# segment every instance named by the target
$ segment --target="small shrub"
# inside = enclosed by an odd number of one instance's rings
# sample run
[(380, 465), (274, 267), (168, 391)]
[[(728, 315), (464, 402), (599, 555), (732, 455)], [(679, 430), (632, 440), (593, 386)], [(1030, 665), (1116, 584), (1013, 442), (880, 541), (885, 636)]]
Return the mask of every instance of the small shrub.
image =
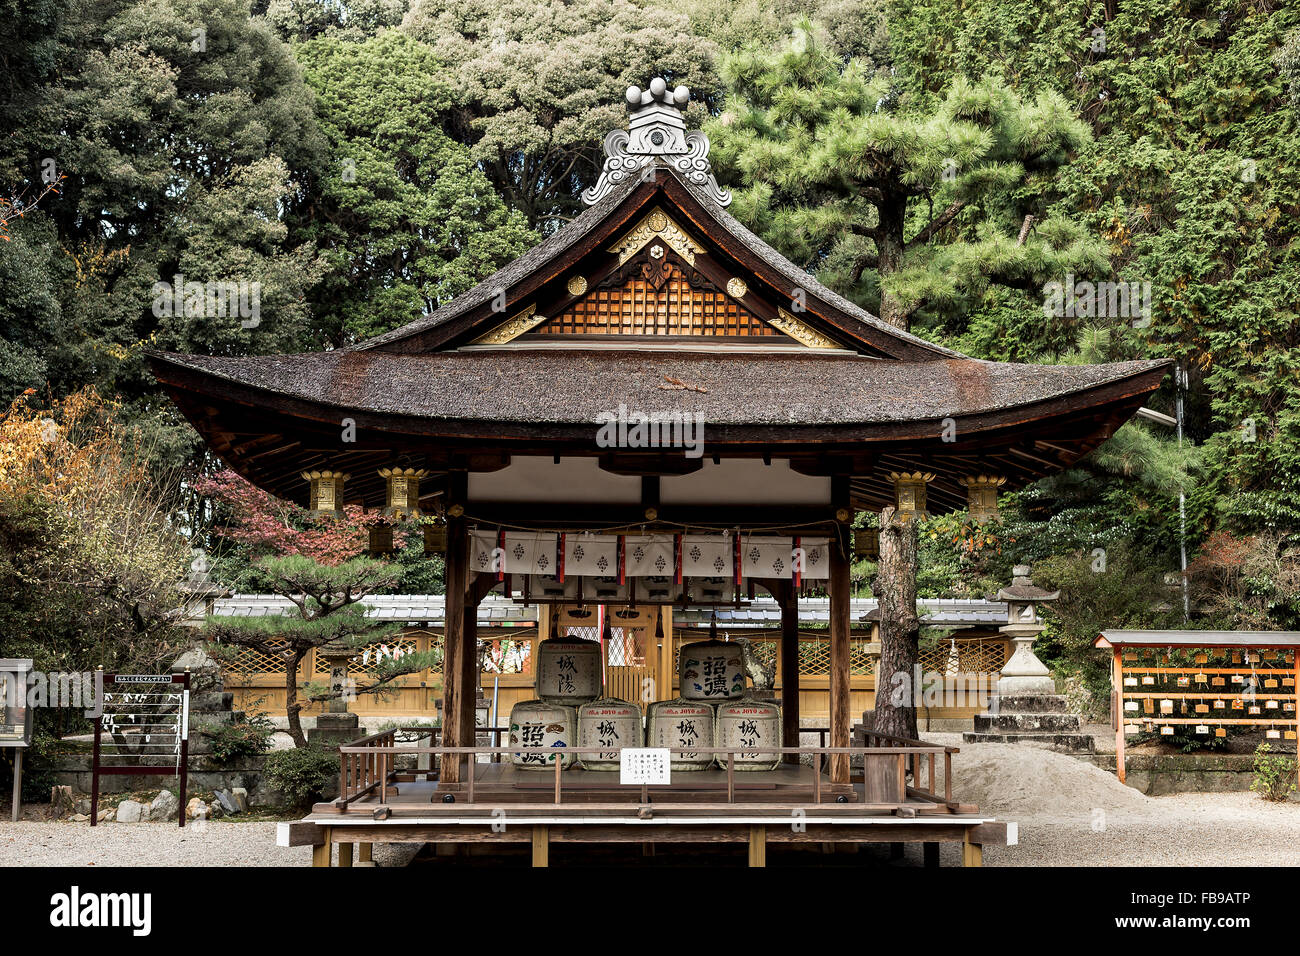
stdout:
[(1295, 759), (1284, 754), (1273, 754), (1271, 746), (1265, 741), (1259, 745), (1255, 752), (1253, 767), (1255, 777), (1250, 789), (1258, 793), (1266, 800), (1277, 802), (1285, 801), (1296, 788), (1297, 763)]
[(275, 727), (266, 715), (254, 713), (241, 722), (222, 726), (213, 731), (204, 731), (212, 744), (211, 755), (218, 763), (227, 764), (240, 758), (261, 755), (270, 750)]
[(340, 766), (338, 753), (317, 747), (306, 747), (272, 752), (266, 756), (265, 770), (272, 783), (295, 807), (305, 807), (321, 797), (324, 788), (338, 777)]

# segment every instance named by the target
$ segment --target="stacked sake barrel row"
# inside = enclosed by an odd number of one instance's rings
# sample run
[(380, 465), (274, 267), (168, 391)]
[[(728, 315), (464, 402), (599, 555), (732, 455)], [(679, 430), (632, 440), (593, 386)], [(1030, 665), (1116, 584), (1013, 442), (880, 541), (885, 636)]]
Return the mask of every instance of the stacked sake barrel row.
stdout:
[[(578, 761), (585, 770), (619, 770), (619, 748), (643, 746), (640, 710), (635, 704), (612, 698), (597, 698), (600, 674), (600, 646), (596, 642), (552, 638), (539, 646), (538, 684), (540, 700), (519, 703), (511, 710), (510, 745), (525, 748), (511, 754), (515, 767), (553, 768), (558, 759), (565, 770)], [(672, 771), (705, 770), (715, 763), (714, 755), (689, 748), (731, 747), (748, 748), (781, 746), (780, 711), (775, 704), (746, 697), (741, 655), (735, 644), (707, 640), (682, 647), (679, 699), (649, 704), (644, 746), (682, 750), (671, 757)], [(740, 752), (735, 755), (735, 768), (749, 770), (772, 769), (780, 763), (780, 755)], [(576, 738), (579, 748), (610, 746), (610, 752), (578, 755), (563, 752)], [(718, 755), (717, 764), (726, 767), (726, 755)]]
[[(566, 637), (553, 637), (539, 643), (537, 661), (537, 699), (521, 702), (512, 707), (509, 730), (509, 746), (520, 745), (523, 749), (511, 753), (511, 761), (516, 767), (553, 768), (557, 760), (565, 770), (577, 761), (579, 756), (564, 751), (575, 746), (641, 747), (642, 732), (640, 709), (624, 701), (601, 698), (602, 649), (598, 642)], [(584, 769), (618, 769), (618, 752), (581, 755)]]

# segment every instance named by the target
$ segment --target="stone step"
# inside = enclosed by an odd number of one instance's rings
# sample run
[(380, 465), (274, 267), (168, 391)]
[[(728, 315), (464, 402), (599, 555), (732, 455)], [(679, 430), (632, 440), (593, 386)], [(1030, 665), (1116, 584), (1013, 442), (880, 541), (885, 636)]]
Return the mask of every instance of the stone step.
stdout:
[(1068, 753), (1095, 753), (1095, 741), (1091, 735), (1068, 733), (1000, 733), (966, 732), (962, 736), (963, 743), (991, 743), (1028, 744)]
[(995, 698), (997, 702), (998, 713), (1063, 713), (1068, 712), (1069, 708), (1065, 697), (1060, 695), (1000, 695)]
[(1003, 733), (1008, 732), (1053, 733), (1078, 733), (1081, 727), (1081, 720), (1078, 715), (1063, 713), (1009, 713), (1002, 712), (995, 714), (976, 714), (973, 719), (973, 731), (978, 732)]

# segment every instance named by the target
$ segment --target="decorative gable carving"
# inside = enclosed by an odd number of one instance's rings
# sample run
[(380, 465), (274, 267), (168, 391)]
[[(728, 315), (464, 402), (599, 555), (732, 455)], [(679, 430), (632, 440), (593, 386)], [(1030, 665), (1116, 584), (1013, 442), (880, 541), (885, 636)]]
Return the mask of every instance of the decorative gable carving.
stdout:
[(474, 345), (492, 345), (505, 344), (547, 320), (546, 316), (536, 314), (536, 304), (531, 304), (521, 312), (484, 335), (475, 340)]
[(705, 248), (693, 239), (662, 210), (654, 209), (631, 230), (620, 238), (608, 251), (618, 254), (620, 266), (652, 243), (657, 243), (674, 251), (689, 264), (694, 265), (696, 255), (706, 253)]

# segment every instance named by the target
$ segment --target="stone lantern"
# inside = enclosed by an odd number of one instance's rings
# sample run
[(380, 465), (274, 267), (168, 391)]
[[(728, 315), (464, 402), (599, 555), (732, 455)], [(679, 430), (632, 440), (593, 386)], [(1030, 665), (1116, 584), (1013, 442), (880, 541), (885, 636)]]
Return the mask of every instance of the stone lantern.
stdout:
[(343, 513), (344, 485), (351, 475), (335, 471), (325, 470), (302, 472), (300, 476), (310, 484), (308, 507), (314, 517), (341, 517)]
[(973, 716), (973, 730), (962, 733), (964, 743), (1027, 743), (1063, 752), (1090, 753), (1096, 749), (1093, 736), (1082, 732), (1081, 716), (1070, 712), (1065, 697), (1058, 695), (1048, 669), (1033, 653), (1033, 642), (1044, 626), (1038, 614), (1038, 605), (1057, 599), (1059, 592), (1049, 592), (1034, 585), (1027, 566), (1015, 566), (1012, 585), (999, 590), (997, 598), (1008, 603), (1008, 623), (999, 629), (1013, 641), (1013, 652), (1000, 673), (995, 695), (988, 703), (987, 711)]
[(915, 516), (927, 517), (926, 504), (926, 490), (928, 482), (934, 479), (933, 473), (918, 472), (912, 473), (890, 472), (889, 476), (894, 485), (897, 511), (899, 519), (904, 522), (908, 522)]
[(1004, 476), (979, 475), (959, 478), (959, 483), (967, 489), (968, 509), (973, 521), (982, 524), (1001, 519), (998, 504), (998, 490), (1007, 480)]
[(311, 744), (321, 743), (331, 748), (343, 745), (360, 737), (358, 716), (348, 711), (348, 663), (356, 654), (356, 650), (335, 641), (316, 648), (317, 659), (325, 663), (328, 669), (330, 690), (333, 695), (327, 703), (327, 711), (317, 717), (316, 724), (308, 733), (308, 739)]
[(1002, 696), (1054, 695), (1056, 691), (1049, 669), (1037, 658), (1032, 649), (1033, 641), (1045, 628), (1037, 611), (1037, 605), (1058, 599), (1059, 591), (1049, 592), (1033, 584), (1028, 565), (1014, 566), (1012, 585), (998, 591), (997, 598), (1008, 603), (1008, 623), (1000, 628), (1000, 632), (1009, 636), (1013, 643), (1013, 652), (1001, 671), (997, 692)]
[(206, 617), (214, 613), (216, 598), (229, 597), (232, 592), (213, 583), (209, 574), (210, 565), (205, 552), (201, 549), (193, 549), (192, 553), (194, 557), (190, 565), (190, 572), (178, 587), (184, 600), (182, 623), (186, 626), (199, 627), (203, 625)]

